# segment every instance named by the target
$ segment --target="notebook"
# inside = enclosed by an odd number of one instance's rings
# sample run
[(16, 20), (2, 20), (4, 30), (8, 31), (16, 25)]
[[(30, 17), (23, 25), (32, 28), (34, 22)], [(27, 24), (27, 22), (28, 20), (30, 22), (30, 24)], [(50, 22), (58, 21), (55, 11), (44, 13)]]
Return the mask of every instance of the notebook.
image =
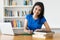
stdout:
[(41, 32), (34, 32), (34, 36), (33, 34), (32, 37), (39, 38), (53, 38), (53, 36), (55, 32), (51, 31), (52, 32), (43, 31), (39, 31)]

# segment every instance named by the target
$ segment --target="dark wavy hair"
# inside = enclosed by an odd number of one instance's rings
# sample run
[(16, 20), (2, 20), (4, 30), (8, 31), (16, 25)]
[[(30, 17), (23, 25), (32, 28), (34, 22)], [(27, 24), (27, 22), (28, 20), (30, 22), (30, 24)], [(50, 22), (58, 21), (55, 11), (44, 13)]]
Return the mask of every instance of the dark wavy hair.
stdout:
[(40, 18), (42, 18), (44, 15), (44, 6), (42, 2), (36, 2), (33, 7), (31, 11), (31, 15), (33, 15), (33, 10), (35, 6), (40, 6), (41, 8), (41, 13), (37, 16)]

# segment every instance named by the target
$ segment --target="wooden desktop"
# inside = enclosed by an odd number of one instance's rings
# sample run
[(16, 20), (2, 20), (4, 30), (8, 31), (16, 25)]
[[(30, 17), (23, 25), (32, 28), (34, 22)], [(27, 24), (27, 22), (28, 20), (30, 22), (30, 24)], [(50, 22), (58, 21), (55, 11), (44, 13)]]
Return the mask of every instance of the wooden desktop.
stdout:
[(0, 34), (0, 40), (60, 40), (60, 33), (55, 33), (53, 37), (51, 38), (45, 38), (47, 39), (39, 38), (33, 38), (32, 35), (18, 35), (14, 36), (8, 35), (4, 35)]

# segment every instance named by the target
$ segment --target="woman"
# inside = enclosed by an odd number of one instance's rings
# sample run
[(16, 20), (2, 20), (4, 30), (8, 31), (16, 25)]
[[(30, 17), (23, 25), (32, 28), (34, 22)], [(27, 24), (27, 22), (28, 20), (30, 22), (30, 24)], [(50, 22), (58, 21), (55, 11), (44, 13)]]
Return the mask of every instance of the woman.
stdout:
[(42, 29), (42, 27), (43, 23), (46, 29), (46, 31), (51, 31), (47, 22), (47, 21), (44, 16), (44, 6), (42, 2), (36, 2), (33, 7), (30, 14), (26, 15), (26, 17), (24, 25), (24, 31), (30, 34), (34, 32), (35, 31), (41, 31)]

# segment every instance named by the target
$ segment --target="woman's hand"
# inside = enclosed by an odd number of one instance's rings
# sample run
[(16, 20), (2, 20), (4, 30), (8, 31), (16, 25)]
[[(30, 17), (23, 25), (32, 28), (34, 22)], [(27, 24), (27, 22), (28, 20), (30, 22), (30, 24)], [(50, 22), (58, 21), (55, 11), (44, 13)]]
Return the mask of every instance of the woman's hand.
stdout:
[(28, 35), (29, 34), (32, 34), (33, 32), (33, 30), (27, 30)]
[(42, 30), (41, 29), (37, 29), (34, 31), (38, 32)]
[(35, 31), (37, 32), (42, 31), (47, 31), (44, 29), (36, 29)]

